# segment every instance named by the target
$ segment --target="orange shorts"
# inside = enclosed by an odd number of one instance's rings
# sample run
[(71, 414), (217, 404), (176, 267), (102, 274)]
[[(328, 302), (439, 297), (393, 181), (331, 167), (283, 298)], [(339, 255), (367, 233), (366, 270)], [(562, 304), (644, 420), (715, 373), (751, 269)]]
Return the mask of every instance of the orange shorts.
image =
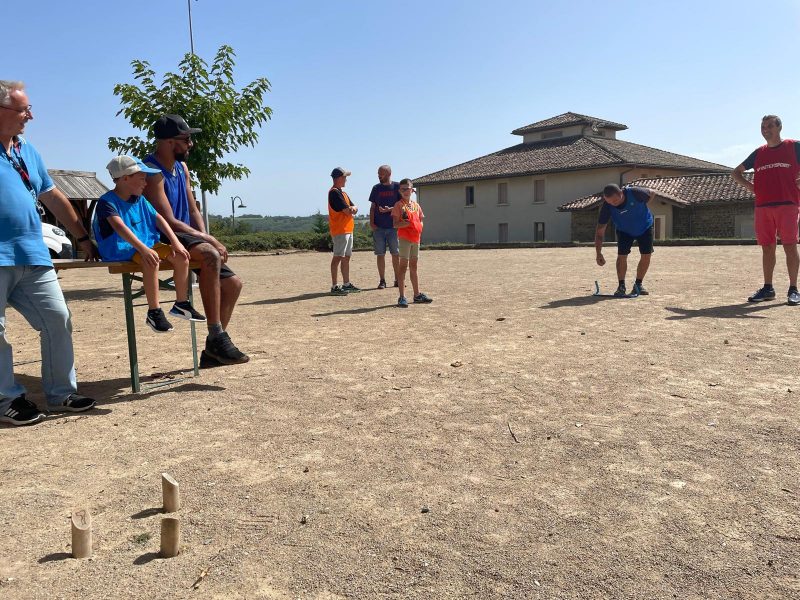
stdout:
[[(160, 259), (163, 260), (167, 258), (172, 253), (172, 249), (170, 245), (159, 242), (158, 241), (151, 249), (157, 252)], [(142, 264), (141, 255), (137, 251), (131, 260), (138, 264)]]

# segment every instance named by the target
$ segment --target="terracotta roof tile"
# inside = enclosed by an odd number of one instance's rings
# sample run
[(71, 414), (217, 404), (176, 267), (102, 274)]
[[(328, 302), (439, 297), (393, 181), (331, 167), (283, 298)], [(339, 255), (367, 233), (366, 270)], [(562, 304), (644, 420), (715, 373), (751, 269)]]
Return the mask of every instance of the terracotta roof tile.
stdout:
[[(681, 206), (689, 206), (701, 204), (736, 202), (754, 202), (754, 196), (751, 192), (733, 181), (730, 172), (715, 173), (659, 178), (646, 178), (633, 181), (628, 184), (645, 187), (654, 191), (659, 197)], [(557, 210), (566, 211), (586, 210), (599, 207), (602, 201), (602, 191), (561, 205)], [(744, 173), (745, 178), (752, 181), (752, 173)]]
[(567, 112), (557, 116), (537, 122), (515, 129), (512, 134), (519, 135), (556, 128), (564, 127), (581, 124), (591, 125), (595, 123), (600, 127), (618, 130), (628, 129), (626, 125), (594, 117), (571, 112)]
[(563, 138), (519, 144), (473, 160), (415, 179), (416, 185), (426, 185), (505, 177), (510, 177), (617, 166), (638, 166), (685, 169), (698, 171), (719, 172), (729, 168), (725, 166), (624, 141), (595, 137), (572, 136)]

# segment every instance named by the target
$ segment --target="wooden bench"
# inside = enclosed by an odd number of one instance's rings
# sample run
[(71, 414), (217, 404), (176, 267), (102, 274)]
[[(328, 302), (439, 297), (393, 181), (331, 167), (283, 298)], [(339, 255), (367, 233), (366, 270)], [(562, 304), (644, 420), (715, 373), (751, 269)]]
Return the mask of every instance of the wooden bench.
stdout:
[[(142, 388), (139, 375), (135, 324), (133, 310), (133, 300), (143, 295), (145, 290), (140, 290), (134, 293), (132, 289), (133, 281), (142, 281), (140, 265), (134, 262), (88, 262), (77, 259), (53, 259), (53, 264), (56, 271), (75, 269), (98, 268), (106, 268), (110, 274), (122, 274), (130, 372), (132, 389), (134, 393), (139, 393)], [(193, 364), (193, 376), (199, 376), (199, 364), (197, 350), (197, 341), (195, 323), (190, 321), (190, 330)], [(172, 277), (165, 279), (159, 278), (159, 284), (162, 289), (175, 289), (170, 284)], [(167, 261), (161, 261), (160, 271), (172, 271), (172, 265)], [(175, 380), (163, 383), (149, 384), (150, 388), (176, 383)], [(190, 269), (200, 268), (200, 263), (193, 260), (190, 264)], [(188, 291), (189, 302), (193, 301), (191, 285)]]

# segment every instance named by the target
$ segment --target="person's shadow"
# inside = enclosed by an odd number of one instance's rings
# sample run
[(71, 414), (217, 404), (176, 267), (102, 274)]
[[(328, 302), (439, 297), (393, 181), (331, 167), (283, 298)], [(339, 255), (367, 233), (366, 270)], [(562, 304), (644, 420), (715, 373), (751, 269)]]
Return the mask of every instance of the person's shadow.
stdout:
[(760, 319), (766, 318), (766, 316), (758, 313), (768, 309), (783, 306), (782, 304), (776, 303), (738, 303), (734, 304), (696, 309), (690, 309), (678, 307), (665, 307), (665, 310), (675, 313), (672, 316), (666, 317), (666, 320), (683, 320), (693, 318), (706, 318), (751, 319), (755, 318)]
[(567, 307), (576, 307), (592, 305), (602, 302), (612, 300), (618, 301), (627, 300), (634, 300), (635, 298), (616, 297), (607, 295), (589, 295), (570, 298), (560, 299), (551, 301), (546, 304), (539, 307), (541, 309), (555, 309)]
[(288, 303), (315, 299), (330, 296), (330, 292), (317, 292), (313, 293), (308, 293), (290, 297), (280, 298), (271, 298), (245, 303), (239, 303), (240, 306), (249, 306), (268, 305)]

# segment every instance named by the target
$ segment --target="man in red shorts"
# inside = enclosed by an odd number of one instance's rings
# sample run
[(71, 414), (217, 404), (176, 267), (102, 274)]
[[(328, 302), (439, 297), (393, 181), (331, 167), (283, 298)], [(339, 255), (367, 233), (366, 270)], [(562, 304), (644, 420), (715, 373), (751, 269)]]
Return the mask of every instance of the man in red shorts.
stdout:
[[(784, 248), (790, 283), (786, 301), (790, 305), (800, 304), (800, 295), (797, 288), (798, 269), (800, 262), (798, 251), (798, 223), (800, 215), (800, 142), (792, 140), (782, 140), (780, 136), (782, 125), (780, 118), (774, 115), (767, 115), (762, 118), (761, 133), (767, 143), (756, 150), (732, 172), (732, 176), (735, 181), (755, 194), (755, 215), (754, 222), (757, 241), (762, 249), (762, 262), (764, 277), (764, 286), (748, 298), (751, 303), (774, 299), (776, 295), (772, 282), (776, 259), (777, 234)], [(753, 184), (744, 178), (743, 171), (754, 169)]]

